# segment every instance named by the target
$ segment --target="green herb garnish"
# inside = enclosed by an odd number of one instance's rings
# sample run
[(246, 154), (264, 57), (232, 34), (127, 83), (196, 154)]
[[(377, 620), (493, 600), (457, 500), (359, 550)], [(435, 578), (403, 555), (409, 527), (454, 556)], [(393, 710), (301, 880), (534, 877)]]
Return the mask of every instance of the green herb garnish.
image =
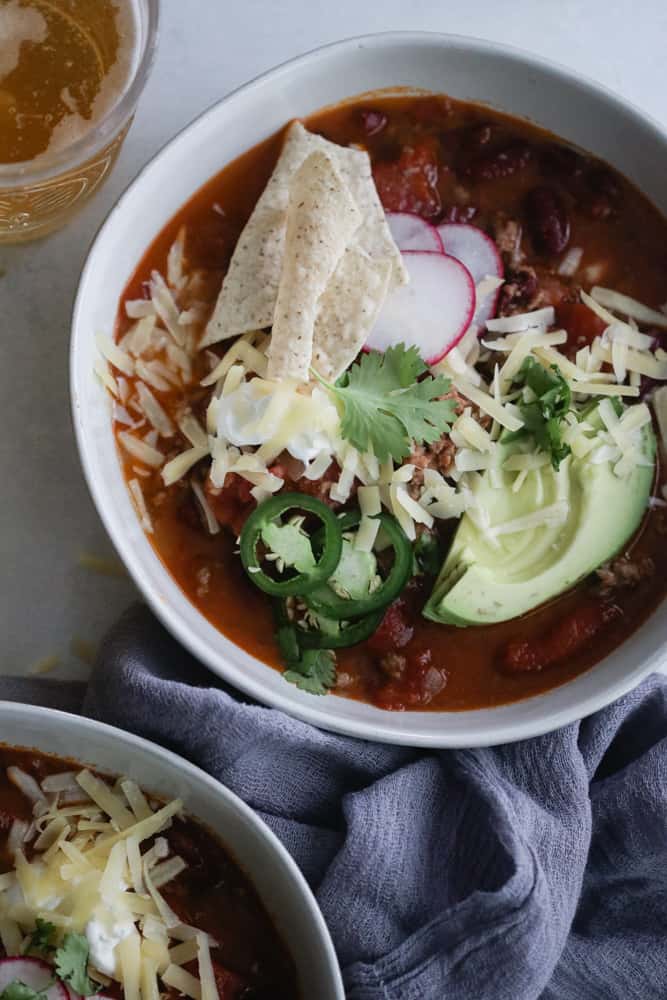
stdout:
[(56, 933), (56, 928), (54, 924), (37, 917), (35, 923), (35, 928), (30, 935), (23, 948), (23, 953), (36, 952), (46, 956), (55, 950), (53, 940)]
[(70, 984), (75, 991), (83, 996), (90, 996), (98, 992), (98, 987), (88, 976), (87, 969), (89, 954), (89, 947), (87, 939), (83, 934), (67, 933), (64, 937), (62, 944), (55, 953), (55, 968), (58, 976), (64, 981)]
[(336, 670), (334, 654), (330, 650), (322, 649), (305, 649), (298, 660), (292, 660), (283, 675), (286, 681), (294, 684), (300, 689), (315, 695), (325, 695), (334, 685), (336, 681)]
[(379, 462), (392, 458), (398, 462), (409, 455), (413, 444), (431, 444), (449, 430), (455, 416), (455, 402), (451, 399), (441, 399), (450, 391), (450, 380), (442, 376), (431, 376), (416, 347), (406, 348), (404, 344), (399, 344), (383, 352), (371, 351), (361, 355), (359, 362), (355, 364), (333, 385), (316, 376), (334, 396), (341, 412), (341, 435), (362, 453), (372, 449)]
[(38, 992), (17, 979), (7, 985), (0, 995), (0, 1000), (44, 1000), (44, 991)]
[(557, 365), (552, 365), (550, 369), (545, 369), (533, 358), (527, 357), (520, 369), (514, 381), (528, 387), (536, 398), (530, 402), (518, 404), (525, 426), (519, 431), (503, 435), (503, 441), (513, 441), (527, 433), (532, 435), (539, 448), (550, 455), (553, 468), (558, 471), (561, 462), (570, 454), (570, 447), (564, 443), (562, 422), (571, 406), (571, 390)]

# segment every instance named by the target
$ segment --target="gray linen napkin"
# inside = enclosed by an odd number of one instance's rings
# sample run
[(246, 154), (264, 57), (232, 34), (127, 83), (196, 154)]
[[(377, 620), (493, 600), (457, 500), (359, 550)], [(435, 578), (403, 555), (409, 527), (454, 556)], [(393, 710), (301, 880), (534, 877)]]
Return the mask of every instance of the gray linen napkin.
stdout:
[(189, 657), (142, 606), (127, 613), (104, 641), (85, 701), (84, 712), (171, 747), (217, 777), (258, 811), (290, 850), (313, 887), (336, 944), (350, 1000), (645, 1000), (667, 997), (667, 680), (654, 676), (634, 692), (595, 716), (542, 738), (493, 749), (425, 752), (374, 744), (327, 734), (265, 707), (242, 702)]

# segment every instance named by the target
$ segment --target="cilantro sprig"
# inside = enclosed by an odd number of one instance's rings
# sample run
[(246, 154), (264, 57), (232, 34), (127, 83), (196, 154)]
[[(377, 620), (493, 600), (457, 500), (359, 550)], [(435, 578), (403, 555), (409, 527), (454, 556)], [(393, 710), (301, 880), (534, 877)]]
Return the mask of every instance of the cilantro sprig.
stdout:
[(513, 441), (527, 433), (532, 435), (538, 447), (549, 455), (554, 469), (558, 470), (561, 462), (570, 454), (570, 448), (563, 440), (563, 419), (571, 407), (572, 398), (570, 388), (557, 365), (553, 365), (547, 370), (531, 357), (527, 357), (523, 363), (514, 382), (528, 387), (535, 398), (528, 402), (520, 403), (519, 407), (524, 424), (522, 430), (503, 435), (503, 441)]
[(336, 679), (335, 657), (332, 651), (323, 649), (308, 649), (303, 651), (298, 659), (290, 660), (289, 669), (284, 672), (284, 679), (294, 684), (300, 689), (315, 695), (324, 695), (335, 685)]
[(392, 457), (397, 463), (410, 454), (413, 444), (431, 444), (449, 430), (455, 417), (455, 401), (443, 398), (450, 390), (450, 381), (445, 376), (431, 376), (416, 347), (407, 348), (401, 343), (382, 352), (372, 351), (364, 354), (334, 385), (315, 375), (334, 397), (340, 411), (342, 436), (361, 452), (372, 450), (380, 462)]
[(7, 985), (0, 995), (0, 1000), (44, 1000), (45, 992), (43, 991), (38, 992), (19, 980), (14, 980)]
[(87, 938), (81, 934), (69, 933), (65, 935), (60, 947), (56, 948), (53, 942), (56, 935), (56, 927), (50, 922), (37, 918), (34, 929), (30, 935), (23, 950), (24, 954), (36, 952), (54, 961), (54, 978), (46, 983), (44, 987), (37, 990), (18, 979), (9, 983), (0, 994), (0, 1000), (46, 1000), (48, 990), (54, 984), (56, 975), (82, 996), (92, 996), (98, 992), (99, 986), (90, 979), (87, 973), (89, 950)]
[(98, 986), (89, 978), (87, 971), (89, 952), (89, 944), (84, 934), (66, 933), (61, 944), (55, 954), (55, 967), (57, 975), (64, 981), (70, 984), (74, 990), (82, 996), (91, 996), (97, 992)]
[(28, 954), (31, 952), (36, 952), (46, 957), (56, 950), (53, 942), (56, 934), (56, 928), (54, 924), (41, 918), (37, 917), (35, 923), (35, 928), (29, 936), (23, 948), (23, 954)]

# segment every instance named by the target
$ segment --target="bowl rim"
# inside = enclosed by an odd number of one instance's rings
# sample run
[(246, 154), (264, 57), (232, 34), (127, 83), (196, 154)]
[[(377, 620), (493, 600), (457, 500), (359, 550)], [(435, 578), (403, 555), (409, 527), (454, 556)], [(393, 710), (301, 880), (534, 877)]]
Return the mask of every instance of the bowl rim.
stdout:
[[(283, 868), (294, 888), (295, 892), (308, 909), (310, 920), (321, 945), (327, 965), (326, 972), (339, 1000), (344, 1000), (342, 974), (330, 933), (314, 894), (295, 860), (277, 836), (259, 815), (235, 793), (219, 780), (175, 752), (134, 733), (88, 717), (40, 705), (29, 704), (0, 699), (0, 723), (10, 715), (19, 722), (34, 723), (48, 717), (65, 729), (78, 729), (80, 733), (91, 738), (88, 745), (94, 748), (96, 737), (104, 733), (112, 742), (116, 741), (152, 757), (159, 768), (166, 761), (194, 783), (205, 786), (212, 796), (221, 800), (257, 833), (272, 855), (276, 864)], [(239, 866), (254, 887), (254, 872), (236, 860), (234, 849), (226, 843), (223, 832), (213, 831), (230, 855), (235, 864)], [(29, 739), (25, 744), (2, 741), (0, 732), (0, 745), (11, 747), (31, 749)], [(83, 765), (94, 766), (93, 762), (74, 755), (71, 760)], [(192, 818), (203, 823), (193, 812)]]
[[(95, 477), (86, 445), (78, 401), (77, 342), (84, 334), (80, 317), (86, 284), (93, 269), (97, 249), (133, 191), (149, 171), (189, 134), (238, 97), (269, 80), (277, 84), (282, 76), (315, 63), (324, 55), (371, 47), (443, 45), (465, 48), (479, 56), (492, 55), (512, 59), (528, 70), (546, 73), (588, 92), (623, 114), (629, 113), (667, 145), (667, 130), (646, 112), (603, 85), (559, 63), (514, 46), (463, 35), (424, 31), (388, 31), (349, 37), (322, 45), (289, 59), (255, 76), (213, 103), (182, 128), (147, 161), (130, 182), (96, 232), (82, 270), (72, 312), (70, 351), (70, 392), (75, 435), (84, 475), (99, 516), (124, 563), (153, 612), (181, 644), (218, 676), (261, 703), (276, 708), (301, 721), (335, 733), (378, 742), (417, 747), (456, 748), (493, 746), (543, 735), (598, 711), (634, 689), (646, 676), (666, 663), (667, 639), (638, 665), (631, 665), (625, 675), (559, 709), (550, 708), (539, 717), (520, 720), (493, 720), (490, 714), (508, 706), (534, 704), (598, 669), (604, 660), (564, 684), (516, 702), (474, 710), (429, 712), (392, 713), (367, 705), (377, 713), (372, 721), (332, 715), (318, 703), (335, 696), (303, 702), (294, 697), (288, 687), (284, 694), (265, 690), (260, 679), (254, 679), (199, 637), (180, 616), (164, 606), (144, 579), (141, 563), (125, 532), (115, 529), (104, 487)], [(448, 733), (446, 723), (441, 732), (418, 731), (410, 724), (401, 729), (384, 724), (382, 719), (388, 715), (405, 717), (482, 715), (489, 713), (488, 723), (471, 724), (471, 731)], [(248, 654), (258, 665), (273, 670), (259, 659)], [(220, 633), (236, 650), (246, 651)], [(164, 565), (161, 572), (173, 579)]]

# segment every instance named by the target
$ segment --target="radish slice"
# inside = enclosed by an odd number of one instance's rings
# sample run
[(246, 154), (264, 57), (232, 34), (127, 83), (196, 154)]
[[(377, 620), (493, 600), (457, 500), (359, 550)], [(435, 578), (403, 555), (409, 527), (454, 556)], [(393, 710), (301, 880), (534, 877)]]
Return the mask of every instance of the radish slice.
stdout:
[[(489, 276), (504, 278), (503, 263), (495, 243), (490, 237), (479, 228), (469, 224), (446, 223), (439, 226), (437, 230), (440, 236), (446, 253), (463, 263), (470, 273), (476, 286), (485, 278)], [(478, 303), (474, 319), (478, 326), (483, 327), (486, 321), (495, 314), (499, 290), (497, 290)]]
[(411, 213), (397, 212), (399, 213), (387, 213), (387, 221), (395, 243), (401, 252), (416, 251), (443, 253), (443, 244), (437, 229), (419, 216)]
[(53, 982), (54, 972), (52, 967), (42, 960), (34, 958), (15, 957), (0, 960), (0, 994), (11, 983), (17, 981), (25, 984), (36, 992), (45, 991), (45, 1000), (69, 1000), (69, 992), (63, 983), (57, 980)]
[(403, 259), (411, 281), (395, 291), (385, 301), (365, 348), (382, 351), (399, 343), (417, 347), (422, 358), (428, 364), (435, 364), (455, 346), (469, 327), (475, 308), (475, 287), (471, 275), (462, 263), (447, 254), (428, 252), (404, 252)]

